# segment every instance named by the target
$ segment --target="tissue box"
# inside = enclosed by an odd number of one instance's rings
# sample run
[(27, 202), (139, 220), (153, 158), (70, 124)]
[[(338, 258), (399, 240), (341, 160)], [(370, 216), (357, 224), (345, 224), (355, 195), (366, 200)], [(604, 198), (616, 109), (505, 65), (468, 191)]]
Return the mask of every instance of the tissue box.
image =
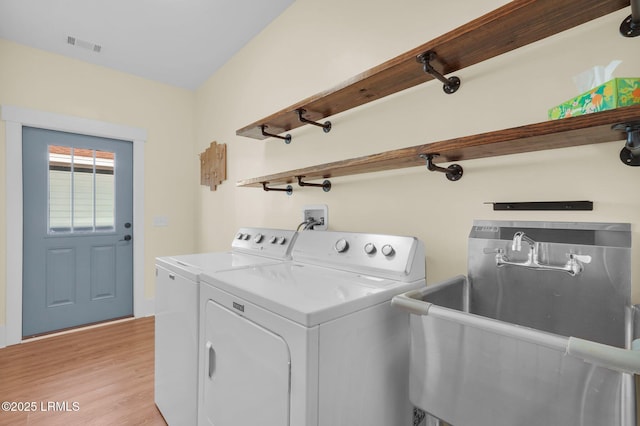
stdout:
[(640, 104), (640, 78), (615, 78), (564, 103), (549, 110), (548, 113), (549, 119), (558, 119), (601, 111), (636, 104)]

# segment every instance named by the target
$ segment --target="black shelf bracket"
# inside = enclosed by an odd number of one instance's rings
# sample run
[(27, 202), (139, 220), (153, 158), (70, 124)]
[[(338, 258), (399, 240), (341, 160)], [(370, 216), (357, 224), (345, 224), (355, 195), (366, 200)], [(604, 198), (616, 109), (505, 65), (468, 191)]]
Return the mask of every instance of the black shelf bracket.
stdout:
[(322, 184), (318, 184), (303, 182), (302, 179), (306, 176), (296, 176), (298, 183), (299, 186), (303, 187), (307, 186), (308, 187), (320, 187), (322, 188), (324, 192), (329, 192), (331, 189), (331, 182), (328, 180), (324, 180)]
[(612, 130), (619, 131), (627, 132), (627, 141), (620, 153), (620, 158), (623, 163), (629, 166), (640, 166), (640, 121), (616, 124), (612, 126)]
[(309, 120), (302, 115), (306, 113), (306, 109), (300, 108), (295, 110), (298, 116), (299, 121), (303, 123), (310, 124), (323, 128), (324, 133), (329, 133), (332, 127), (331, 121), (327, 121), (322, 124), (322, 123), (317, 122)]
[(279, 135), (266, 132), (267, 125), (261, 125), (261, 132), (263, 136), (276, 138), (284, 140), (286, 144), (290, 144), (292, 139), (291, 135), (289, 134), (284, 135), (286, 136), (281, 136)]
[(416, 61), (424, 65), (423, 66), (424, 71), (429, 74), (436, 78), (444, 84), (443, 87), (444, 92), (448, 94), (452, 94), (456, 92), (459, 88), (461, 84), (461, 80), (457, 77), (453, 76), (448, 78), (433, 68), (430, 62), (437, 58), (437, 54), (433, 51), (427, 51), (417, 56)]
[(626, 18), (620, 25), (620, 32), (623, 36), (628, 37), (636, 37), (640, 35), (640, 0), (630, 0), (631, 8), (631, 15)]
[(420, 154), (419, 157), (427, 161), (427, 169), (430, 171), (435, 171), (440, 172), (445, 174), (448, 180), (452, 181), (456, 181), (462, 178), (463, 173), (463, 169), (460, 165), (456, 164), (449, 165), (447, 168), (440, 167), (433, 164), (433, 158), (438, 156), (440, 154)]
[(268, 187), (268, 182), (261, 182), (263, 187), (264, 192), (265, 191), (271, 191), (286, 192), (288, 196), (289, 195), (292, 195), (293, 191), (293, 187), (291, 185), (287, 185), (286, 188), (278, 188)]
[(565, 211), (569, 210), (574, 211), (593, 211), (593, 201), (555, 201), (553, 202), (487, 202), (484, 204), (492, 204), (494, 211), (512, 210), (515, 211)]

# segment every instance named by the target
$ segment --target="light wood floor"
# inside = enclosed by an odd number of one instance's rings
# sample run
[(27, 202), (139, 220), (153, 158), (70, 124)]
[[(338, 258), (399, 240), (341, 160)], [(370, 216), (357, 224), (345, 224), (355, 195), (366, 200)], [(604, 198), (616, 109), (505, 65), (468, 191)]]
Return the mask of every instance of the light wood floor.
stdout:
[(47, 338), (0, 349), (0, 402), (8, 401), (16, 403), (13, 408), (24, 408), (16, 405), (26, 403), (36, 411), (24, 412), (8, 412), (0, 408), (0, 425), (152, 425), (166, 425), (154, 402), (154, 317), (125, 321)]

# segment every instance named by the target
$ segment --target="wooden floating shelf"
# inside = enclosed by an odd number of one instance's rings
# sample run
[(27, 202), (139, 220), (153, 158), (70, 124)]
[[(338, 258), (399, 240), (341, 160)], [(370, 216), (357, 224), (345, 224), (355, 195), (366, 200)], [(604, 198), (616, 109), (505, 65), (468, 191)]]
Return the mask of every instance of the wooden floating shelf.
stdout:
[(306, 112), (303, 117), (316, 121), (379, 99), (433, 79), (432, 75), (425, 73), (421, 65), (416, 61), (417, 56), (427, 51), (434, 51), (437, 55), (434, 65), (443, 74), (448, 74), (572, 28), (630, 5), (630, 0), (514, 0), (491, 12), (416, 48), (358, 75), (336, 87), (308, 98), (280, 111), (237, 130), (236, 135), (259, 139), (266, 139), (262, 131), (264, 125), (268, 133), (279, 134), (302, 126), (296, 111), (303, 108)]
[(626, 141), (627, 136), (625, 132), (611, 130), (614, 124), (640, 122), (640, 104), (627, 107), (559, 120), (547, 121), (539, 123), (409, 147), (356, 158), (308, 167), (260, 177), (238, 181), (236, 186), (262, 188), (263, 182), (272, 185), (284, 185), (297, 182), (297, 176), (303, 176), (307, 181), (426, 165), (420, 154), (440, 154), (434, 159), (435, 163), (458, 161), (497, 156), (617, 141)]

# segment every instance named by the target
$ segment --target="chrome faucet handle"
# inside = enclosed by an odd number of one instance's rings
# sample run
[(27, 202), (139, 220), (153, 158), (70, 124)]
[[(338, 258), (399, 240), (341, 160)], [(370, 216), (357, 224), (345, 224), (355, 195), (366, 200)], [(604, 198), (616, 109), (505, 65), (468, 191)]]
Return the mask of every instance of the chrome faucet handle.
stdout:
[(570, 274), (571, 276), (575, 276), (581, 273), (584, 269), (583, 264), (587, 264), (591, 262), (592, 258), (590, 255), (580, 255), (572, 253), (568, 253), (569, 259), (565, 265), (564, 270)]
[(495, 262), (497, 267), (500, 267), (504, 265), (505, 261), (509, 261), (505, 255), (505, 249), (499, 248), (492, 248), (486, 247), (482, 250), (484, 254), (494, 254), (495, 256)]
[(580, 261), (579, 262), (588, 264), (589, 263), (591, 262), (592, 258), (590, 255), (580, 255), (572, 253), (569, 253), (570, 262), (572, 260)]

